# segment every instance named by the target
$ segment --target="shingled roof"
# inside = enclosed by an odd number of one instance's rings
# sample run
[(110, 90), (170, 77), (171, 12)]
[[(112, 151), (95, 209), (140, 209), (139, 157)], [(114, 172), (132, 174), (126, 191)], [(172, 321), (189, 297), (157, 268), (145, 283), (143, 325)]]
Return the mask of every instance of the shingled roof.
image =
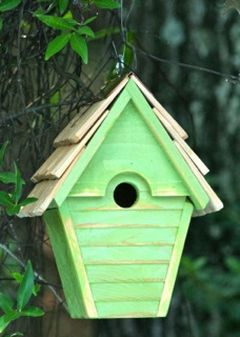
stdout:
[(66, 179), (72, 168), (84, 152), (89, 142), (109, 113), (111, 105), (126, 85), (131, 78), (134, 81), (152, 108), (153, 112), (158, 118), (159, 121), (168, 133), (176, 147), (191, 170), (209, 197), (209, 201), (204, 210), (194, 212), (195, 217), (218, 211), (224, 206), (204, 177), (210, 171), (207, 167), (185, 141), (188, 137), (186, 132), (176, 121), (162, 106), (135, 75), (131, 73), (124, 78), (106, 98), (87, 107), (83, 108), (65, 128), (60, 133), (54, 141), (55, 150), (30, 179), (36, 184), (28, 197), (36, 197), (38, 200), (32, 204), (26, 206), (22, 208), (19, 214), (20, 217), (28, 217), (41, 216), (50, 205), (57, 193), (60, 187)]

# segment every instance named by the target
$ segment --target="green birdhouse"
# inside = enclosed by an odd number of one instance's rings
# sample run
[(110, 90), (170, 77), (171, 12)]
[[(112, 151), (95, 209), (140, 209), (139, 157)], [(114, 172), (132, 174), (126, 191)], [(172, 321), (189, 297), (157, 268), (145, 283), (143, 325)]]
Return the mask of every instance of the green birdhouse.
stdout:
[(55, 151), (31, 178), (36, 184), (30, 195), (39, 198), (36, 202), (21, 209), (20, 217), (43, 216), (56, 260), (71, 318), (166, 317), (170, 302), (191, 217), (205, 214), (222, 209), (222, 203), (203, 177), (209, 170), (185, 142), (187, 134), (144, 86), (134, 74), (128, 74), (106, 98), (84, 109), (67, 125), (54, 141)]

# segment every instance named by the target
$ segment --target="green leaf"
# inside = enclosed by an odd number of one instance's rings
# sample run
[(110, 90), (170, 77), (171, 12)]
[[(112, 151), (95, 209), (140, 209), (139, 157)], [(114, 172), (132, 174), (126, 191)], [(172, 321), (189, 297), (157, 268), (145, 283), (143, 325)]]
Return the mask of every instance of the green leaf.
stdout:
[(6, 314), (0, 317), (0, 333), (2, 333), (11, 322), (15, 320), (21, 316), (21, 313), (20, 313), (16, 311), (12, 311), (12, 312)]
[(22, 194), (22, 187), (24, 183), (23, 178), (22, 180), (21, 174), (16, 164), (17, 163), (14, 163), (15, 179), (15, 186), (13, 194), (13, 198), (16, 204), (19, 200)]
[(88, 62), (88, 47), (86, 42), (85, 39), (78, 35), (74, 33), (72, 36), (70, 41), (71, 47), (82, 59), (85, 64), (89, 63)]
[(42, 22), (46, 25), (52, 28), (62, 30), (73, 30), (75, 25), (78, 22), (72, 19), (70, 20), (60, 17), (47, 15), (41, 14), (35, 14), (36, 17)]
[(23, 0), (3, 0), (2, 2), (1, 0), (0, 7), (0, 12), (5, 12), (13, 9), (19, 5), (22, 1)]
[(44, 311), (41, 308), (32, 306), (33, 307), (29, 307), (23, 310), (22, 313), (24, 316), (35, 317), (39, 317), (44, 315)]
[(61, 15), (62, 14), (63, 14), (67, 8), (69, 3), (69, 0), (58, 0), (58, 7)]
[(6, 142), (3, 142), (5, 143), (1, 146), (0, 151), (0, 164), (4, 161), (4, 157), (5, 155), (6, 149), (9, 143), (7, 140)]
[(14, 332), (15, 333), (8, 335), (3, 336), (5, 337), (11, 337), (24, 336), (21, 332)]
[(18, 204), (21, 206), (25, 206), (32, 203), (37, 201), (38, 199), (34, 197), (30, 197), (25, 199)]
[(11, 198), (8, 193), (4, 191), (0, 191), (0, 205), (5, 207), (9, 207), (14, 205)]
[(81, 35), (85, 35), (93, 38), (95, 37), (95, 35), (93, 31), (90, 27), (86, 26), (84, 26), (80, 27), (77, 31), (77, 33)]
[(15, 177), (15, 173), (11, 172), (0, 172), (0, 181), (5, 184), (14, 183), (15, 183), (16, 178)]
[(48, 44), (47, 49), (45, 54), (45, 58), (46, 62), (48, 60), (54, 55), (60, 51), (66, 46), (70, 39), (71, 35), (70, 33), (68, 34), (63, 34), (58, 36), (54, 39)]
[(18, 282), (16, 283), (21, 283), (23, 278), (23, 274), (22, 274), (18, 272), (12, 272), (11, 274), (13, 278)]
[(29, 261), (28, 261), (26, 270), (25, 271), (24, 276), (21, 283), (20, 284), (17, 294), (17, 307), (19, 311), (23, 311), (22, 310), (26, 305), (29, 301), (31, 297), (33, 291), (34, 285), (34, 275), (31, 262)]
[(97, 17), (98, 16), (93, 16), (84, 21), (84, 25), (86, 25), (94, 21)]
[(0, 32), (2, 30), (3, 26), (3, 20), (4, 19), (0, 18)]
[(117, 1), (113, 0), (94, 0), (94, 4), (99, 8), (106, 9), (115, 9), (120, 7), (120, 5)]
[(36, 296), (37, 296), (37, 295), (41, 288), (41, 285), (39, 284), (35, 284), (33, 290), (33, 295)]
[(12, 311), (12, 308), (14, 304), (13, 300), (6, 294), (2, 293), (0, 293), (0, 308), (6, 313), (8, 313)]
[(10, 206), (7, 206), (6, 208), (6, 212), (9, 216), (13, 216), (19, 213), (21, 206), (18, 204), (14, 204)]

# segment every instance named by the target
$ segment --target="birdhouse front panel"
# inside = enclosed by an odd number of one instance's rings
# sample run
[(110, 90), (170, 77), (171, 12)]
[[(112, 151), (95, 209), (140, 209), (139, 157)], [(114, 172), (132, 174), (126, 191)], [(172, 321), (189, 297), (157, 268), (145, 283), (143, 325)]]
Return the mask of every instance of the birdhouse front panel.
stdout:
[[(155, 317), (165, 315), (167, 310), (189, 222), (194, 208), (185, 200), (189, 193), (182, 179), (174, 168), (167, 155), (159, 144), (134, 104), (130, 102), (108, 132), (101, 145), (73, 187), (64, 203), (65, 210), (61, 216), (66, 216), (67, 209), (73, 233), (85, 272), (85, 280), (88, 284), (91, 298), (91, 306), (95, 308), (95, 315), (100, 318), (109, 317)], [(84, 295), (78, 299), (84, 303)], [(72, 302), (68, 304), (71, 311)], [(183, 216), (186, 223), (182, 223)], [(84, 314), (89, 317), (89, 313)]]
[(166, 317), (191, 216), (216, 211), (223, 206), (200, 172), (206, 173), (207, 168), (183, 140), (186, 136), (185, 131), (177, 124), (133, 75), (129, 75), (106, 100), (96, 103), (86, 113), (83, 117), (70, 123), (55, 140), (56, 151), (32, 178), (38, 182), (35, 192), (30, 195), (40, 197), (34, 208), (27, 206), (21, 212), (26, 216), (39, 215), (43, 214), (59, 271), (70, 315), (75, 318)]

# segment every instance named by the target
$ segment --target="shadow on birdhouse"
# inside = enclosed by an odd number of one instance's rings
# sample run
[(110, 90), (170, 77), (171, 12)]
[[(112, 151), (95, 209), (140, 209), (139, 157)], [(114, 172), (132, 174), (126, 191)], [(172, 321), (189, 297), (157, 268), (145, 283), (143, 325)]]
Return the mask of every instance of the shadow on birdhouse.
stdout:
[(222, 208), (222, 204), (203, 176), (209, 171), (205, 165), (186, 143), (187, 134), (182, 128), (157, 101), (134, 74), (129, 74), (105, 99), (94, 104), (78, 114), (57, 137), (54, 142), (56, 150), (31, 178), (37, 184), (30, 195), (39, 199), (36, 203), (23, 207), (19, 216), (44, 216), (57, 264), (71, 317), (76, 318), (163, 317), (167, 314), (189, 224), (191, 217), (214, 212)]

